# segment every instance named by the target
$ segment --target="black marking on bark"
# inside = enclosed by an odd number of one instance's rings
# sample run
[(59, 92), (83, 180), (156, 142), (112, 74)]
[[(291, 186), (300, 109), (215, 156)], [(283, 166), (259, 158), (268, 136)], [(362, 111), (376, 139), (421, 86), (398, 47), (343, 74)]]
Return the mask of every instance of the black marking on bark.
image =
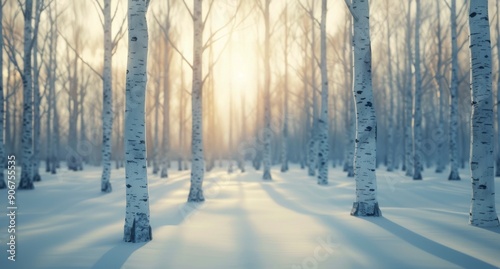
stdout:
[(471, 18), (475, 17), (477, 14), (476, 12), (472, 12), (470, 15)]
[(370, 107), (372, 107), (372, 103), (371, 102), (367, 102), (365, 106)]
[(129, 188), (133, 187), (129, 184), (126, 184), (127, 189), (128, 188)]
[(478, 189), (487, 189), (487, 186), (485, 185), (480, 185), (479, 184)]
[(132, 36), (131, 41), (137, 41), (137, 37), (133, 37)]

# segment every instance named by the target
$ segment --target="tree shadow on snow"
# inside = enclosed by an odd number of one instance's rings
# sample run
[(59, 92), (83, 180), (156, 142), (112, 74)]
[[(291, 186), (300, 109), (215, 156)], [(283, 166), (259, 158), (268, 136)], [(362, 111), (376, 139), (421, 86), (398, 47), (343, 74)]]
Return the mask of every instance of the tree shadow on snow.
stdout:
[(497, 268), (497, 267), (467, 254), (441, 244), (425, 237), (402, 226), (393, 222), (390, 220), (383, 217), (378, 218), (359, 218), (368, 221), (376, 225), (417, 248), (434, 256), (438, 257), (462, 268), (480, 268), (484, 269), (489, 268)]
[[(413, 246), (434, 256), (447, 261), (461, 268), (480, 268), (484, 269), (497, 267), (479, 259), (431, 240), (391, 221), (383, 217), (378, 218), (370, 217), (358, 219), (370, 222), (376, 225)], [(392, 254), (383, 252), (374, 241), (366, 240), (361, 233), (348, 225), (341, 220), (329, 215), (318, 214), (285, 197), (271, 186), (267, 185), (262, 187), (277, 204), (301, 214), (304, 214), (315, 218), (322, 222), (328, 226), (340, 231), (344, 234), (348, 234), (351, 244), (359, 251), (377, 258), (371, 260), (374, 262), (393, 259)], [(488, 230), (494, 232), (499, 232), (494, 228)], [(374, 268), (379, 267), (375, 263)], [(367, 248), (371, 251), (366, 252)], [(383, 263), (379, 266), (385, 266)]]
[(133, 243), (119, 242), (117, 245), (110, 249), (93, 265), (92, 269), (120, 268), (124, 265), (127, 260), (134, 252), (147, 244), (148, 243)]

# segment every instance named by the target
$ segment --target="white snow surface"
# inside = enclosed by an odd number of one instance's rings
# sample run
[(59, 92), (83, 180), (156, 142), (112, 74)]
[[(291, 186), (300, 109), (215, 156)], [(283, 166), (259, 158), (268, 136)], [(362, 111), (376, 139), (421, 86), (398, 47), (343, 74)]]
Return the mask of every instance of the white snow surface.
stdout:
[[(247, 164), (247, 173), (236, 172), (228, 175), (225, 168), (217, 168), (206, 175), (204, 185), (206, 202), (197, 207), (186, 203), (189, 187), (189, 171), (180, 172), (170, 168), (168, 179), (161, 179), (156, 175), (148, 174), (153, 240), (147, 243), (134, 244), (122, 242), (125, 210), (125, 188), (124, 169), (112, 170), (112, 193), (106, 194), (100, 192), (100, 180), (101, 168), (88, 166), (81, 172), (59, 170), (57, 176), (42, 172), (42, 182), (37, 182), (35, 190), (17, 190), (16, 262), (7, 261), (7, 190), (0, 190), (0, 242), (2, 246), (0, 268), (47, 269), (100, 268), (104, 269), (125, 268), (233, 269), (326, 268), (500, 268), (500, 227), (484, 229), (467, 225), (471, 194), (470, 171), (461, 169), (462, 181), (452, 182), (447, 181), (448, 172), (436, 175), (431, 168), (424, 170), (422, 181), (413, 181), (400, 171), (388, 173), (382, 167), (377, 170), (378, 186), (378, 200), (384, 217), (353, 217), (349, 215), (355, 196), (355, 182), (338, 168), (330, 170), (328, 186), (318, 186), (315, 178), (307, 177), (307, 172), (292, 164), (288, 173), (279, 173), (279, 166), (273, 167), (273, 182), (262, 182), (262, 171), (256, 171)], [(496, 177), (496, 194), (500, 193), (500, 180)], [(500, 209), (500, 197), (496, 198), (496, 208)]]

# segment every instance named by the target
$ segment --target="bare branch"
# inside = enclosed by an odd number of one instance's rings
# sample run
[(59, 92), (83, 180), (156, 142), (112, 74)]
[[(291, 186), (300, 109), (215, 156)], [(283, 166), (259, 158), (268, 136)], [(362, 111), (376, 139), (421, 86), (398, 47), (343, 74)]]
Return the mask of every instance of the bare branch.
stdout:
[(75, 54), (81, 61), (83, 63), (88, 67), (102, 80), (103, 78), (102, 74), (94, 69), (88, 62), (83, 59), (75, 48), (73, 48), (69, 42), (63, 34), (58, 30), (57, 31), (58, 33), (63, 39), (66, 43), (69, 48), (75, 52)]
[(97, 12), (98, 17), (100, 21), (102, 27), (104, 27), (104, 23), (102, 18), (101, 16), (104, 12), (104, 10), (102, 6), (100, 4), (99, 0), (94, 0), (93, 3), (93, 5)]
[(192, 19), (194, 20), (194, 16), (190, 9), (189, 8), (185, 0), (182, 0), (183, 3), (191, 18)]

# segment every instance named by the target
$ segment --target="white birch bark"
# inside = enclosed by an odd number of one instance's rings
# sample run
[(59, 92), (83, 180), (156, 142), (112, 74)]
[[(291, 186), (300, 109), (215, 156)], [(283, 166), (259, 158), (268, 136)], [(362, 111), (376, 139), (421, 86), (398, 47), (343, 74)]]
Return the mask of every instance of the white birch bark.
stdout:
[(202, 202), (205, 200), (202, 187), (204, 175), (204, 151), (203, 147), (202, 100), (202, 55), (203, 29), (202, 6), (202, 0), (193, 0), (193, 26), (194, 30), (193, 45), (193, 63), (192, 92), (191, 94), (192, 98), (192, 143), (191, 147), (192, 153), (191, 185), (188, 198), (188, 202)]
[[(4, 164), (5, 157), (4, 138), (4, 101), (3, 78), (3, 72), (0, 72), (0, 164)], [(2, 23), (0, 23), (0, 66), (4, 67), (3, 66), (3, 30)], [(3, 189), (7, 187), (6, 183), (4, 179), (4, 168), (0, 166), (0, 189)], [(0, 4), (0, 22), (2, 22), (3, 14), (3, 6), (4, 5)]]
[(377, 186), (375, 170), (376, 166), (376, 139), (377, 125), (374, 104), (374, 99), (372, 90), (371, 49), (369, 18), (369, 2), (365, 0), (353, 0), (351, 11), (354, 19), (353, 28), (353, 44), (354, 78), (353, 90), (356, 102), (356, 120), (357, 124), (356, 133), (356, 144), (354, 164), (354, 169), (356, 184), (356, 200), (353, 204), (351, 215), (358, 216), (381, 216), (381, 212), (377, 201)]
[(328, 78), (327, 65), (326, 36), (326, 26), (327, 4), (327, 0), (322, 0), (322, 5), (320, 29), (320, 45), (321, 57), (320, 61), (321, 77), (321, 113), (319, 121), (319, 141), (318, 150), (319, 150), (318, 157), (318, 176), (317, 183), (320, 185), (328, 185), (328, 171), (329, 145), (329, 118), (328, 95)]
[(271, 39), (270, 30), (270, 6), (271, 0), (265, 0), (264, 14), (265, 26), (264, 64), (265, 68), (264, 85), (264, 133), (263, 161), (263, 180), (272, 180), (272, 176), (270, 171), (271, 167), (271, 138), (272, 133), (271, 126), (271, 107), (270, 100), (271, 96), (270, 91), (271, 84), (270, 53), (270, 37)]
[(459, 134), (458, 107), (458, 67), (459, 69), (458, 60), (458, 53), (457, 30), (456, 5), (456, 0), (451, 0), (451, 16), (450, 20), (451, 24), (451, 46), (452, 50), (451, 63), (450, 97), (450, 126), (449, 131), (450, 163), (450, 173), (448, 179), (451, 180), (460, 180), (459, 171), (458, 173), (459, 163), (458, 138)]
[(311, 82), (312, 104), (312, 127), (307, 127), (310, 128), (308, 146), (308, 176), (315, 176), (316, 172), (317, 164), (318, 151), (317, 136), (318, 110), (317, 97), (316, 90), (317, 92), (316, 79), (316, 39), (315, 28), (316, 22), (314, 16), (314, 5), (315, 1), (312, 1), (312, 6), (310, 11), (311, 27), (311, 50), (312, 54), (311, 59)]
[(104, 55), (103, 78), (103, 100), (102, 111), (103, 133), (102, 156), (102, 163), (103, 167), (101, 179), (101, 192), (109, 193), (113, 190), (110, 182), (111, 166), (112, 134), (113, 117), (112, 86), (112, 41), (111, 37), (112, 33), (111, 4), (111, 0), (104, 0), (103, 12), (104, 18)]
[[(40, 123), (41, 119), (40, 114), (40, 104), (41, 100), (40, 91), (39, 81), (40, 73), (40, 67), (38, 63), (38, 31), (36, 31), (33, 36), (33, 103), (33, 159), (32, 157), (33, 181), (36, 182), (42, 181), (39, 172), (40, 138), (40, 132), (41, 127)], [(40, 22), (40, 20), (42, 9), (43, 0), (37, 0), (35, 6), (35, 28), (39, 28), (37, 26)]]
[(490, 33), (488, 14), (488, 0), (476, 0), (470, 2), (469, 13), (470, 44), (471, 70), (472, 114), (471, 129), (471, 155), (470, 159), (472, 183), (472, 197), (469, 222), (472, 225), (482, 227), (488, 227), (500, 225), (496, 211), (495, 204), (494, 159), (493, 152), (494, 120), (492, 90), (492, 67)]
[(500, 1), (496, 1), (496, 30), (497, 38), (496, 42), (497, 56), (497, 65), (498, 69), (497, 74), (497, 103), (496, 101), (497, 109), (497, 131), (498, 129), (497, 138), (497, 144), (496, 167), (496, 172), (495, 176), (500, 177)]
[(413, 174), (413, 180), (421, 180), (422, 178), (421, 172), (423, 167), (422, 160), (422, 110), (421, 106), (422, 94), (422, 83), (420, 62), (420, 30), (421, 4), (420, 0), (415, 0), (416, 4), (415, 35), (414, 44), (415, 42), (415, 60), (414, 64), (415, 72), (415, 89), (414, 96), (413, 119), (413, 167), (414, 165)]
[(32, 70), (31, 66), (32, 54), (32, 26), (31, 24), (33, 8), (33, 0), (25, 0), (24, 17), (24, 40), (23, 73), (22, 77), (23, 87), (23, 110), (22, 133), (22, 137), (21, 141), (22, 145), (22, 166), (21, 179), (18, 186), (19, 189), (34, 189), (32, 169), (33, 156), (32, 147), (33, 138), (32, 135), (32, 121), (33, 117), (32, 110)]
[(145, 107), (147, 76), (148, 36), (148, 29), (146, 17), (149, 1), (137, 0), (128, 0), (128, 35), (129, 39), (126, 84), (125, 136), (125, 153), (126, 163), (125, 167), (126, 181), (126, 213), (124, 229), (124, 241), (138, 243), (152, 240), (152, 233), (150, 223), (150, 216), (148, 186), (146, 162)]
[(444, 88), (442, 83), (443, 81), (443, 49), (444, 45), (442, 41), (444, 38), (442, 34), (441, 11), (441, 2), (437, 1), (436, 5), (437, 23), (437, 27), (436, 32), (438, 44), (437, 42), (437, 62), (435, 78), (437, 83), (435, 84), (438, 88), (439, 98), (439, 114), (437, 136), (437, 160), (435, 173), (440, 173), (444, 171), (445, 167), (443, 151), (445, 142), (444, 136)]

